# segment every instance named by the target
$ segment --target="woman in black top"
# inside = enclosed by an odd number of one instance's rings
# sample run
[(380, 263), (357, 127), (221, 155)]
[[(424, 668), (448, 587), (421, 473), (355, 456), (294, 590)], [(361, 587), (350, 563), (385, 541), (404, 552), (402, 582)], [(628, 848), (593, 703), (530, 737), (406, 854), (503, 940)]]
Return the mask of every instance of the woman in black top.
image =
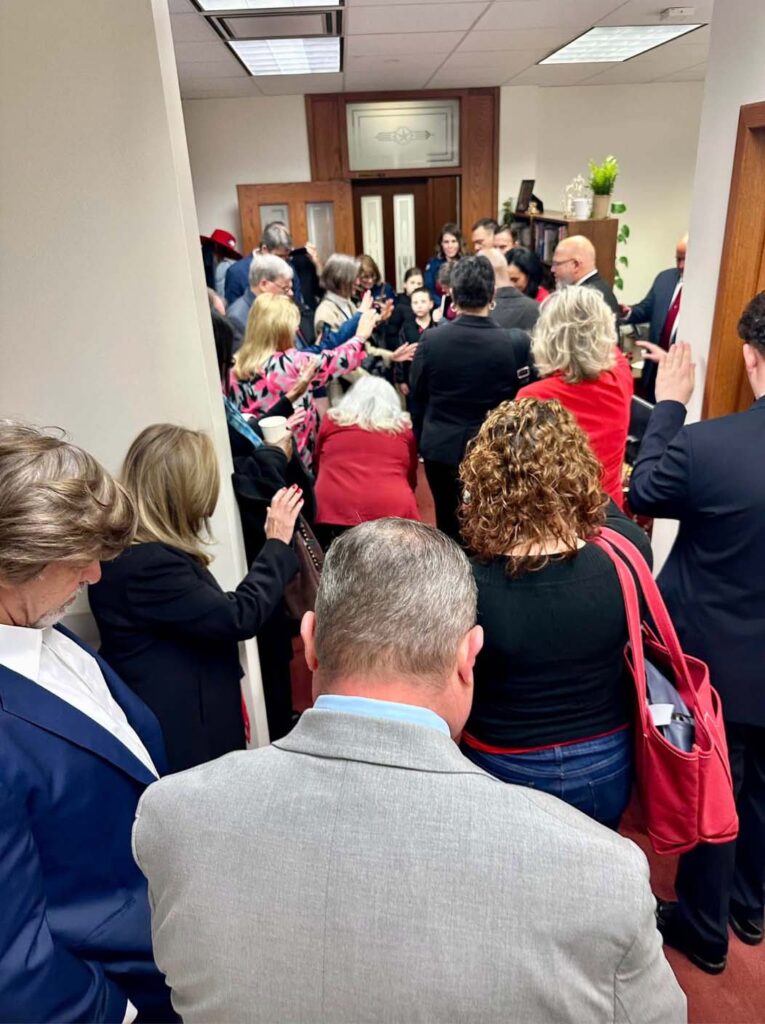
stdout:
[(265, 528), (266, 543), (235, 591), (226, 594), (207, 568), (212, 558), (203, 548), (207, 525), (217, 503), (219, 488), (217, 460), (211, 440), (203, 433), (167, 424), (147, 427), (132, 444), (123, 466), (122, 481), (139, 510), (136, 540), (117, 560), (103, 564), (101, 581), (89, 589), (90, 604), (101, 634), (101, 654), (157, 716), (164, 735), (170, 771), (180, 771), (245, 746), (240, 687), (241, 673), (237, 642), (254, 636), (276, 608), (285, 587), (298, 569), (298, 560), (290, 545), (295, 521), (303, 502), (298, 488), (280, 491), (272, 500)]
[(572, 415), (557, 402), (530, 398), (504, 403), (489, 414), (460, 467), (461, 481), (467, 493), (461, 512), (463, 536), (472, 553), (480, 621), (486, 638), (475, 667), (475, 700), (462, 739), (465, 756), (504, 781), (532, 786), (558, 796), (608, 826), (616, 828), (630, 795), (632, 775), (631, 735), (632, 691), (623, 665), (627, 628), (621, 589), (613, 565), (602, 551), (586, 542), (606, 523), (629, 539), (650, 563), (651, 549), (645, 534), (610, 502), (600, 489), (600, 466)]

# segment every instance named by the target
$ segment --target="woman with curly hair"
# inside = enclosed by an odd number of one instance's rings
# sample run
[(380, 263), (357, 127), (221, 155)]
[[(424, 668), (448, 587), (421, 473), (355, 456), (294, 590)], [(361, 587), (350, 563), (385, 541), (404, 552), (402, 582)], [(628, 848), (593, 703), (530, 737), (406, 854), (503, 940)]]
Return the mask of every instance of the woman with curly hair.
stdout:
[(543, 378), (521, 389), (518, 396), (559, 400), (574, 416), (587, 435), (593, 450), (602, 465), (602, 487), (619, 507), (623, 507), (623, 464), (634, 386), (630, 365), (618, 348), (613, 314), (598, 291), (589, 287), (570, 286), (550, 296), (543, 306), (533, 333), (532, 354), (538, 374)]
[(463, 753), (479, 766), (504, 781), (534, 787), (561, 798), (607, 826), (616, 828), (630, 795), (632, 776), (631, 737), (631, 690), (624, 671), (624, 650), (628, 634), (621, 589), (613, 565), (605, 553), (588, 542), (605, 523), (628, 538), (650, 563), (651, 549), (645, 534), (616, 508), (601, 491), (600, 467), (581, 428), (560, 402), (527, 398), (501, 404), (488, 415), (459, 468), (465, 497), (460, 510), (462, 535), (471, 553), (478, 590), (478, 610), (486, 640), (475, 665), (475, 699), (462, 739)]

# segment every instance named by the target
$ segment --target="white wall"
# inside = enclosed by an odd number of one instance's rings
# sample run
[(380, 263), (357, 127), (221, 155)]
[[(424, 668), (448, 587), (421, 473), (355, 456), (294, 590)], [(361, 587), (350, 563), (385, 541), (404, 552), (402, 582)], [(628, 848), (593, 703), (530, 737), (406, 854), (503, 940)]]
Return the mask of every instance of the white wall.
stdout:
[(521, 177), (537, 177), (536, 192), (550, 209), (561, 209), (566, 185), (579, 173), (587, 177), (589, 158), (601, 161), (608, 153), (616, 155), (621, 168), (613, 200), (625, 202), (629, 210), (619, 218), (630, 226), (631, 238), (622, 250), (631, 262), (623, 274), (625, 287), (620, 296), (629, 303), (641, 299), (658, 271), (673, 264), (676, 239), (688, 229), (703, 89), (700, 82), (637, 85), (538, 88), (536, 100), (530, 87), (501, 89), (500, 204), (508, 194), (516, 197)]
[(279, 97), (191, 100), (184, 101), (183, 108), (199, 226), (204, 235), (219, 227), (231, 231), (241, 240), (241, 231), (236, 188), (237, 184), (309, 181), (311, 177), (304, 96), (285, 96)]
[[(26, 0), (4, 0), (0, 5), (0, 94), (3, 98), (0, 120), (0, 338), (0, 416), (60, 426), (115, 473), (135, 435), (152, 422), (170, 421), (209, 431), (216, 446), (224, 481), (230, 480), (231, 463), (198, 240), (198, 232), (166, 0), (62, 0), (54, 4), (31, 4)], [(216, 576), (230, 589), (243, 577), (246, 567), (237, 510), (230, 484), (225, 483), (214, 520)], [(265, 722), (254, 643), (247, 644), (246, 660), (260, 735)], [(90, 633), (85, 602), (75, 607), (74, 629)]]

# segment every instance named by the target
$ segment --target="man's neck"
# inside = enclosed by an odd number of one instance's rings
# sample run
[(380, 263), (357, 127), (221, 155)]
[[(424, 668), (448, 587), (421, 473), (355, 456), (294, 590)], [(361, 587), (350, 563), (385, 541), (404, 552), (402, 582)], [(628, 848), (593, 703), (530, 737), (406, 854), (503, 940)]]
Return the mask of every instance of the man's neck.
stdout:
[(581, 274), (581, 276), (573, 283), (577, 285), (586, 280), (597, 273), (597, 268), (593, 268)]

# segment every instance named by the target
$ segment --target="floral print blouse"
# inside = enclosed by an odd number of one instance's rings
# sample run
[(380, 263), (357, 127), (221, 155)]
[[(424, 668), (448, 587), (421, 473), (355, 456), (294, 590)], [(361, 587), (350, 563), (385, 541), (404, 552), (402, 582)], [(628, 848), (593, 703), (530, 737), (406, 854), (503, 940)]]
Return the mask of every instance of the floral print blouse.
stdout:
[[(230, 397), (243, 414), (262, 416), (293, 386), (305, 364), (316, 354), (292, 348), (282, 352), (278, 352), (269, 358), (259, 375), (249, 380), (239, 380), (232, 371)], [(366, 355), (363, 339), (355, 338), (333, 349), (324, 350), (318, 354), (319, 362), (312, 386), (325, 386), (331, 379), (342, 376), (359, 367)], [(305, 467), (311, 469), (318, 424), (318, 416), (311, 385), (303, 395), (293, 403), (295, 411), (306, 409), (305, 421), (294, 430), (294, 437), (298, 452)]]

